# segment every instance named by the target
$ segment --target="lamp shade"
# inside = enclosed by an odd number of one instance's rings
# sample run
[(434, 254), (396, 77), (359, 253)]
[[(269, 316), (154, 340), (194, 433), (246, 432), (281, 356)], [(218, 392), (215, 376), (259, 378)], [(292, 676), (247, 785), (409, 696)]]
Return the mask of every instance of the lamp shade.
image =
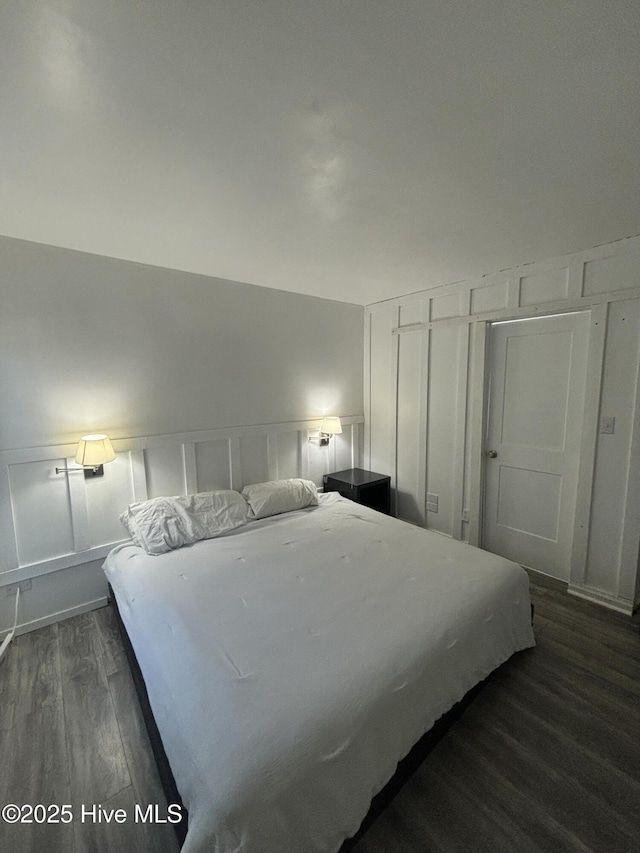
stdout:
[(75, 458), (76, 463), (85, 467), (98, 466), (113, 461), (116, 457), (115, 452), (107, 435), (101, 434), (95, 434), (93, 435), (86, 435), (81, 438), (79, 442)]
[(339, 417), (325, 417), (322, 422), (320, 429), (320, 433), (331, 434), (342, 434), (342, 429), (341, 422)]

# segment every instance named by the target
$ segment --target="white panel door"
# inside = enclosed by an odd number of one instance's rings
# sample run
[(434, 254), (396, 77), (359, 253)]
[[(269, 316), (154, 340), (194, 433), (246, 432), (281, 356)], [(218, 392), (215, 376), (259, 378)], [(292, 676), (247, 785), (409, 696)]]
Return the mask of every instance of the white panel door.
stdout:
[(567, 314), (494, 324), (491, 328), (488, 423), (487, 432), (483, 547), (526, 566), (563, 580), (569, 579), (584, 401), (589, 327), (589, 312)]

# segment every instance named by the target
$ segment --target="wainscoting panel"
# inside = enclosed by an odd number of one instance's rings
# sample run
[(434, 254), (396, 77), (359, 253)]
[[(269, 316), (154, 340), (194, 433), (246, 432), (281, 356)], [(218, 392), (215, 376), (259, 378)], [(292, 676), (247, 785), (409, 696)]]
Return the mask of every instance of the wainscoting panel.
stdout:
[(343, 434), (334, 436), (331, 442), (334, 452), (334, 460), (331, 470), (336, 471), (340, 471), (359, 466), (354, 458), (354, 448), (358, 448), (361, 445), (358, 437), (359, 424), (352, 424), (346, 427), (345, 425)]
[(252, 435), (239, 438), (240, 466), (240, 477), (242, 485), (267, 481), (271, 479), (269, 468), (269, 435)]
[[(73, 458), (75, 448), (67, 445), (0, 452), (0, 474), (9, 489), (0, 501), (0, 539), (3, 544), (0, 557), (0, 587), (101, 559), (115, 545), (129, 538), (118, 517), (132, 502), (163, 495), (175, 495), (226, 488), (242, 489), (246, 484), (287, 477), (308, 477), (321, 487), (324, 474), (361, 464), (364, 417), (360, 416), (343, 417), (343, 434), (334, 437), (326, 448), (308, 440), (309, 435), (316, 435), (322, 420), (260, 425), (173, 435), (113, 439), (117, 459), (105, 466), (104, 477), (85, 479)], [(76, 470), (56, 474), (55, 467), (68, 467)]]
[(329, 446), (319, 447), (317, 443), (308, 442), (307, 436), (300, 436), (300, 453), (303, 473), (302, 476), (311, 480), (317, 483), (321, 483), (323, 474), (330, 471), (338, 470), (334, 465), (336, 441), (334, 436)]
[(586, 262), (584, 266), (584, 284), (583, 295), (587, 296), (640, 287), (640, 277), (638, 271), (640, 264), (640, 250), (635, 253), (610, 255), (605, 257), (595, 258)]
[(459, 292), (433, 297), (430, 301), (430, 319), (433, 321), (453, 317), (461, 316), (464, 312), (461, 306), (461, 297)]
[(229, 439), (219, 439), (214, 441), (203, 441), (195, 444), (195, 453), (197, 476), (197, 491), (205, 491), (231, 489), (230, 455)]
[(520, 306), (530, 306), (568, 298), (568, 267), (559, 268), (522, 276), (520, 280)]
[(68, 475), (83, 479), (86, 492), (86, 497), (89, 547), (95, 547), (113, 542), (123, 538), (123, 529), (118, 517), (128, 504), (134, 502), (131, 457), (129, 452), (120, 452), (105, 472), (105, 476), (84, 481), (83, 474)]
[(174, 446), (164, 446), (148, 448), (144, 451), (147, 492), (148, 499), (160, 496), (170, 496), (182, 494), (186, 491), (185, 484), (184, 457), (181, 443)]
[(275, 479), (283, 479), (299, 476), (300, 468), (300, 444), (298, 432), (291, 431), (289, 432), (274, 433), (269, 436), (269, 448), (275, 459)]
[(507, 307), (508, 291), (508, 279), (489, 286), (483, 287), (476, 287), (471, 289), (471, 313), (476, 314), (488, 311), (503, 309)]
[(74, 533), (72, 521), (68, 475), (55, 473), (55, 468), (76, 464), (63, 457), (57, 457), (9, 465), (9, 482), (14, 524), (14, 532), (19, 564), (27, 565), (74, 551)]

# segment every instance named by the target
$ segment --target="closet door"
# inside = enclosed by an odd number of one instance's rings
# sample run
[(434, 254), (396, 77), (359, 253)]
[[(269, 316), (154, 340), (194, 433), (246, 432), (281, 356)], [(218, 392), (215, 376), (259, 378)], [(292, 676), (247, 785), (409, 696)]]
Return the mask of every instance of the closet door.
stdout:
[(563, 580), (569, 579), (585, 389), (589, 319), (589, 311), (491, 324), (489, 411), (485, 448), (486, 460), (483, 547), (526, 566)]

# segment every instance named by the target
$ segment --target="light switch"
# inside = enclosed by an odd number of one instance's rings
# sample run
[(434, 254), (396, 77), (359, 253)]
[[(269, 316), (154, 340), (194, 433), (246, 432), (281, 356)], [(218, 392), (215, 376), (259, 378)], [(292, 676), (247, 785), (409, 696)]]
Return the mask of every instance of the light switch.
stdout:
[(601, 419), (600, 434), (613, 434), (615, 426), (615, 417), (603, 416)]

